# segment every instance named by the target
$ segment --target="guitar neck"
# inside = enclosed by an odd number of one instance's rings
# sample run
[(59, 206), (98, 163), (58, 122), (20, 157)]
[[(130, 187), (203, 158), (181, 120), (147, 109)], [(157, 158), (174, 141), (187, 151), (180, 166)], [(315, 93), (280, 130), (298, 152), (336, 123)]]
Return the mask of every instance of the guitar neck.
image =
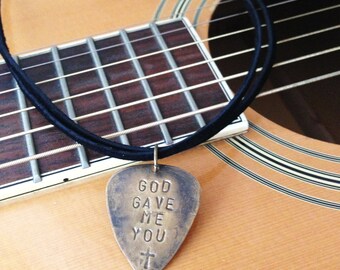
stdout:
[[(161, 22), (153, 23), (53, 47), (30, 53), (17, 56), (16, 60), (21, 67), (55, 104), (60, 109), (72, 119), (95, 134), (108, 138), (123, 144), (139, 146), (150, 146), (155, 144), (168, 145), (182, 139), (191, 134), (211, 120), (232, 98), (232, 93), (217, 68), (199, 36), (187, 19), (174, 19)], [(0, 140), (4, 150), (1, 157), (4, 176), (1, 180), (2, 189), (17, 182), (39, 182), (45, 177), (70, 180), (84, 173), (82, 169), (87, 168), (93, 163), (107, 158), (73, 142), (49, 124), (25, 98), (17, 86), (15, 81), (2, 62), (0, 66), (2, 73), (0, 77), (0, 91), (7, 105), (1, 112), (6, 125)], [(242, 115), (213, 139), (226, 137), (245, 132), (248, 123)], [(8, 157), (12, 153), (21, 153), (20, 157)], [(64, 170), (62, 175), (56, 173)], [(5, 162), (9, 158), (14, 160)]]

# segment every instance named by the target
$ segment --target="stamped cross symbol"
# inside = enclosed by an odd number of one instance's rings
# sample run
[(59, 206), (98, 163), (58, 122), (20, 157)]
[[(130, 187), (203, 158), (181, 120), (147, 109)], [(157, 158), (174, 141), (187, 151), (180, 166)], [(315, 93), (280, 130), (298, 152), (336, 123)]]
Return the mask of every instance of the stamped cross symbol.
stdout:
[(150, 253), (150, 249), (148, 248), (146, 253), (144, 252), (139, 253), (142, 255), (140, 256), (145, 256), (144, 270), (145, 269), (149, 269), (150, 265), (150, 263), (151, 257), (155, 257), (155, 254), (154, 253)]

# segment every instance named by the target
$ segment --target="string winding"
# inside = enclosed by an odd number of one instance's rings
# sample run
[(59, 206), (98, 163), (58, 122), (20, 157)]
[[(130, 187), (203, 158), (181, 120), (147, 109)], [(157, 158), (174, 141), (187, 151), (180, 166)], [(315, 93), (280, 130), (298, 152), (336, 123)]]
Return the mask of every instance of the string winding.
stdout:
[[(158, 148), (158, 154), (159, 158), (163, 158), (191, 148), (206, 141), (232, 122), (241, 113), (246, 109), (255, 98), (263, 86), (268, 76), (273, 63), (275, 47), (275, 41), (273, 27), (268, 11), (262, 0), (244, 0), (244, 4), (247, 10), (254, 27), (255, 36), (254, 41), (255, 48), (251, 63), (248, 72), (235, 96), (221, 112), (205, 126), (196, 131), (194, 134), (175, 144)], [(120, 144), (107, 139), (102, 138), (90, 132), (77, 124), (59, 109), (53, 103), (27, 75), (16, 62), (9, 52), (4, 33), (2, 21), (0, 16), (0, 52), (7, 64), (10, 71), (25, 95), (31, 102), (47, 120), (75, 141), (93, 150), (105, 155), (121, 159), (134, 160), (140, 161), (153, 160), (155, 151), (151, 148), (140, 147)], [(264, 57), (262, 70), (257, 77), (256, 72), (260, 60), (263, 34), (265, 34), (267, 39), (268, 46)], [(261, 25), (261, 17), (264, 19), (266, 27), (264, 33)], [(258, 5), (259, 9), (255, 6)]]

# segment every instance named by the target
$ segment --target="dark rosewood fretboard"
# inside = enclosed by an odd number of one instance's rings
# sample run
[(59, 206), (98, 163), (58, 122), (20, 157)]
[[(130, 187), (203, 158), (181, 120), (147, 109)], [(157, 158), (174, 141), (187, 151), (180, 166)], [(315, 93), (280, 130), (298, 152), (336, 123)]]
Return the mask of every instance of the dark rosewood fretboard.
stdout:
[[(151, 145), (155, 143), (171, 144), (176, 140), (188, 135), (203, 126), (216, 114), (216, 110), (199, 113), (171, 122), (162, 123), (163, 120), (193, 112), (229, 101), (230, 91), (225, 83), (213, 82), (221, 77), (214, 64), (210, 63), (208, 54), (186, 19), (158, 23), (88, 39), (20, 56), (16, 59), (20, 65), (51, 99), (55, 101), (57, 106), (81, 125), (100, 136), (118, 133), (112, 139), (124, 144), (139, 145)], [(0, 64), (1, 117), (0, 142), (0, 163), (4, 164), (74, 144), (71, 140), (53, 127), (40, 129), (49, 124), (31, 105), (16, 88), (16, 83), (7, 71), (5, 64)], [(20, 180), (40, 182), (42, 176), (69, 167), (80, 166), (84, 168), (102, 156), (81, 147), (71, 150), (28, 161), (1, 169), (0, 186)], [(234, 121), (234, 125), (241, 125), (234, 130), (241, 133), (246, 127), (245, 120), (240, 118)], [(130, 133), (122, 134), (128, 130), (155, 122), (159, 124)], [(160, 98), (153, 98), (169, 92), (188, 88), (192, 91), (179, 91), (175, 94)], [(147, 98), (147, 102), (137, 102)], [(206, 83), (206, 86), (194, 87)], [(135, 102), (133, 106), (126, 105)]]

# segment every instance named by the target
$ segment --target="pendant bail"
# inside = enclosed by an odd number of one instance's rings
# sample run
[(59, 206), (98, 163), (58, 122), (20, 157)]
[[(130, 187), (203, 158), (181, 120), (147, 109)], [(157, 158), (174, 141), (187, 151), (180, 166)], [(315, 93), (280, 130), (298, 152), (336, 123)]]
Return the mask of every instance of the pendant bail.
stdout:
[(155, 173), (159, 170), (158, 159), (158, 145), (155, 145), (154, 148), (154, 157), (153, 172)]

